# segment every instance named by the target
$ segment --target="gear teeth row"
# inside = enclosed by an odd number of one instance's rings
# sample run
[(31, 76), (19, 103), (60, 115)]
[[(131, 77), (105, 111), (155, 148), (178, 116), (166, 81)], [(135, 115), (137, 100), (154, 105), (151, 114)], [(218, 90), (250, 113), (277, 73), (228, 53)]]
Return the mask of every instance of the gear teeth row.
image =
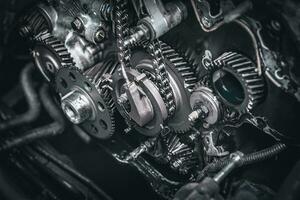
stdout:
[(113, 133), (115, 129), (115, 116), (114, 118), (116, 108), (112, 97), (111, 94), (108, 83), (107, 84), (103, 78), (104, 73), (105, 74), (109, 74), (109, 75), (113, 74), (118, 67), (118, 63), (116, 63), (114, 59), (108, 59), (102, 64), (104, 65), (97, 65), (84, 71), (83, 74), (86, 78), (91, 83), (95, 86), (98, 91), (99, 94), (105, 103), (106, 109), (109, 112), (112, 124), (112, 128), (111, 132)]
[(30, 12), (24, 17), (21, 20), (21, 24), (22, 24), (19, 31), (20, 35), (25, 38), (30, 37), (28, 38), (32, 39), (37, 35), (43, 32), (52, 30), (52, 26), (44, 16), (41, 9), (36, 8)]
[(218, 68), (225, 68), (232, 72), (244, 86), (246, 89), (246, 94), (244, 94), (248, 97), (248, 101), (245, 107), (239, 108), (240, 112), (247, 112), (251, 110), (259, 103), (263, 100), (265, 92), (265, 83), (262, 77), (258, 75), (257, 69), (254, 63), (246, 57), (238, 53), (234, 52), (226, 52), (220, 56), (220, 57), (213, 61), (213, 64)]
[(197, 79), (194, 70), (190, 66), (186, 59), (182, 57), (170, 46), (162, 42), (161, 41), (161, 45), (162, 51), (164, 56), (173, 63), (176, 69), (181, 75), (181, 76), (184, 80), (184, 85), (186, 89), (190, 92), (192, 92), (194, 88), (196, 83), (197, 83)]
[[(92, 76), (98, 71), (99, 67), (103, 67), (103, 65), (98, 65), (94, 67), (84, 71), (76, 67), (63, 67), (58, 70), (56, 77), (56, 85), (58, 92), (63, 91), (64, 95), (73, 90), (75, 86), (83, 89), (89, 96), (92, 100), (94, 105), (98, 108), (97, 110), (98, 114), (105, 116), (105, 118), (97, 115), (95, 120), (91, 122), (89, 121), (82, 123), (83, 127), (88, 128), (84, 131), (91, 133), (89, 128), (86, 127), (91, 123), (95, 128), (99, 122), (97, 118), (106, 123), (105, 132), (97, 132), (98, 137), (94, 134), (91, 134), (95, 136), (101, 139), (106, 139), (111, 137), (114, 133), (116, 128), (115, 123), (115, 105), (113, 100), (111, 96), (110, 90), (105, 87), (106, 86), (100, 85), (104, 88), (100, 88), (95, 85), (95, 81), (100, 80)], [(60, 85), (60, 81), (61, 77), (67, 81), (68, 89)], [(103, 134), (100, 138), (99, 134)]]
[(70, 66), (74, 66), (75, 64), (71, 55), (68, 51), (64, 44), (59, 40), (52, 35), (52, 34), (48, 32), (44, 32), (40, 34), (36, 37), (37, 44), (38, 43), (40, 43), (52, 49), (53, 52), (57, 55), (60, 60), (61, 66), (64, 67)]
[(174, 41), (171, 42), (172, 45), (177, 52), (183, 57), (184, 57), (195, 73), (196, 78), (200, 78), (202, 75), (201, 71), (203, 71), (202, 62), (202, 56), (197, 53), (196, 53), (195, 49), (184, 43), (180, 40), (176, 40), (176, 42)]
[(170, 163), (172, 168), (179, 171), (179, 173), (184, 174), (186, 174), (193, 168), (197, 165), (197, 157), (193, 149), (186, 144), (180, 141), (180, 138), (176, 135), (171, 135), (166, 139), (167, 151), (167, 159), (168, 159)]

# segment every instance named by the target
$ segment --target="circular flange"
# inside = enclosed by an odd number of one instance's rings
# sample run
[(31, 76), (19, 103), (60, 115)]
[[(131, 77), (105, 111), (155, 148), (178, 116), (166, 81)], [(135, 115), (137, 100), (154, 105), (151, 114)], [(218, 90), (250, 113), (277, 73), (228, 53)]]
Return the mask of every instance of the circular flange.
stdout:
[(88, 117), (79, 124), (83, 130), (95, 137), (101, 139), (106, 139), (111, 137), (114, 131), (115, 127), (114, 117), (112, 111), (112, 109), (108, 103), (108, 99), (104, 96), (99, 91), (91, 81), (75, 67), (70, 68), (63, 68), (59, 69), (56, 75), (55, 82), (58, 91), (62, 98), (63, 104), (62, 103), (63, 108), (71, 108), (72, 113), (76, 107), (64, 100), (70, 95), (74, 93), (74, 91), (79, 93), (85, 97), (84, 99), (81, 99), (81, 101), (85, 100), (85, 103), (87, 100), (90, 107), (89, 112), (92, 112)]

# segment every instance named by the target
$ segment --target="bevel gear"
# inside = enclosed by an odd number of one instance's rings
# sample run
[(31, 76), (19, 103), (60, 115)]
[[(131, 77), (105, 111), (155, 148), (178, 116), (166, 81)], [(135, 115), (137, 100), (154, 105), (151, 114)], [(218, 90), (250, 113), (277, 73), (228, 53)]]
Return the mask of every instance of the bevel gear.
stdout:
[(70, 121), (81, 126), (83, 130), (95, 137), (101, 139), (108, 139), (113, 135), (115, 128), (115, 119), (114, 115), (115, 107), (114, 103), (111, 97), (109, 86), (105, 82), (103, 75), (110, 70), (113, 70), (110, 66), (103, 70), (104, 66), (100, 65), (96, 65), (96, 66), (86, 71), (82, 71), (75, 67), (66, 67), (62, 68), (57, 72), (55, 81), (57, 89), (61, 96), (62, 109)]
[(165, 144), (167, 148), (167, 152), (166, 159), (171, 166), (171, 168), (177, 171), (182, 174), (188, 174), (189, 171), (197, 166), (198, 160), (194, 150), (188, 145), (181, 141), (181, 140), (178, 136), (173, 134), (169, 134), (165, 140)]
[(73, 57), (72, 59), (71, 55), (63, 43), (52, 35), (52, 34), (48, 32), (44, 32), (40, 34), (35, 38), (36, 43), (32, 51), (32, 54), (34, 58), (36, 66), (37, 66), (47, 80), (49, 81), (53, 80), (55, 74), (60, 68), (69, 66), (73, 66), (74, 64)]
[[(263, 77), (258, 74), (257, 68), (255, 64), (248, 58), (238, 53), (234, 52), (226, 52), (218, 58), (213, 61), (213, 66), (214, 71), (211, 77), (214, 91), (222, 100), (226, 105), (236, 110), (241, 113), (245, 113), (250, 111), (259, 103), (263, 100), (265, 92), (265, 83)], [(231, 84), (230, 86), (227, 84)]]

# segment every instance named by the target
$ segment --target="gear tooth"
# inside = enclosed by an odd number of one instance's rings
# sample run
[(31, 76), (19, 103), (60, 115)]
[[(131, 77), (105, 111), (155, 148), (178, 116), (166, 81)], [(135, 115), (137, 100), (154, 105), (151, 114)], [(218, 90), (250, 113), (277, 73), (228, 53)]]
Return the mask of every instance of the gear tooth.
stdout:
[(164, 56), (165, 57), (173, 63), (176, 69), (182, 77), (184, 80), (185, 86), (187, 86), (188, 91), (191, 92), (191, 88), (196, 84), (197, 80), (195, 73), (195, 72), (189, 65), (189, 64), (185, 58), (180, 56), (172, 47), (163, 42), (160, 42), (160, 43), (162, 47), (162, 52)]
[(166, 156), (172, 168), (182, 174), (186, 174), (196, 166), (197, 166), (198, 159), (196, 154), (193, 149), (186, 144), (182, 142), (178, 136), (173, 134), (169, 134), (165, 140), (166, 145), (168, 150), (166, 151), (168, 152)]
[(265, 87), (265, 83), (263, 77), (259, 76), (255, 66), (251, 60), (244, 56), (238, 53), (232, 52), (228, 52), (223, 54), (212, 62), (220, 68), (224, 68), (236, 77), (243, 86), (245, 91), (245, 101), (238, 107), (235, 108), (242, 113), (250, 111), (258, 104), (262, 101), (264, 97)]
[(47, 20), (44, 16), (41, 9), (37, 8), (35, 8), (26, 14), (21, 20), (21, 25), (20, 32), (21, 36), (26, 37), (30, 37), (28, 38), (32, 39), (37, 35), (45, 31), (49, 31), (49, 33), (52, 29), (51, 23), (50, 25)]
[[(34, 51), (38, 52), (42, 50), (40, 49), (43, 48), (42, 52), (38, 54), (41, 56), (37, 57), (35, 55), (34, 59), (42, 59), (39, 57), (43, 57), (45, 53), (45, 51), (50, 52), (50, 54), (56, 62), (51, 64), (55, 67), (54, 68), (51, 72), (46, 68), (46, 63), (44, 63), (43, 59), (36, 63), (42, 63), (39, 67), (47, 79), (51, 81), (53, 77), (51, 76), (61, 67), (72, 66), (74, 65), (74, 61), (64, 44), (59, 40), (53, 36), (53, 35), (46, 31), (45, 31), (36, 36), (35, 39), (36, 47), (38, 47), (38, 51), (37, 49)], [(58, 64), (55, 63), (60, 63)]]

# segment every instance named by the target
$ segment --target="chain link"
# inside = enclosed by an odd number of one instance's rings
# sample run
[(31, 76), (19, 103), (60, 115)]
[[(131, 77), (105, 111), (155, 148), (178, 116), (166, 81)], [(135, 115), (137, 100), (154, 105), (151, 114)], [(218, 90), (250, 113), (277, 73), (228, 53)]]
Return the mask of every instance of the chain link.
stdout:
[[(152, 79), (157, 86), (162, 97), (165, 103), (166, 107), (168, 111), (168, 117), (173, 116), (176, 110), (176, 106), (173, 92), (171, 87), (170, 82), (164, 61), (165, 59), (162, 52), (161, 47), (161, 42), (158, 40), (156, 40), (147, 45), (142, 46), (153, 56), (154, 70), (154, 79)], [(124, 45), (124, 39), (129, 33), (128, 19), (127, 0), (117, 0), (115, 8), (115, 21), (117, 41), (118, 53), (118, 57), (121, 67), (130, 67), (131, 52), (130, 48)]]

